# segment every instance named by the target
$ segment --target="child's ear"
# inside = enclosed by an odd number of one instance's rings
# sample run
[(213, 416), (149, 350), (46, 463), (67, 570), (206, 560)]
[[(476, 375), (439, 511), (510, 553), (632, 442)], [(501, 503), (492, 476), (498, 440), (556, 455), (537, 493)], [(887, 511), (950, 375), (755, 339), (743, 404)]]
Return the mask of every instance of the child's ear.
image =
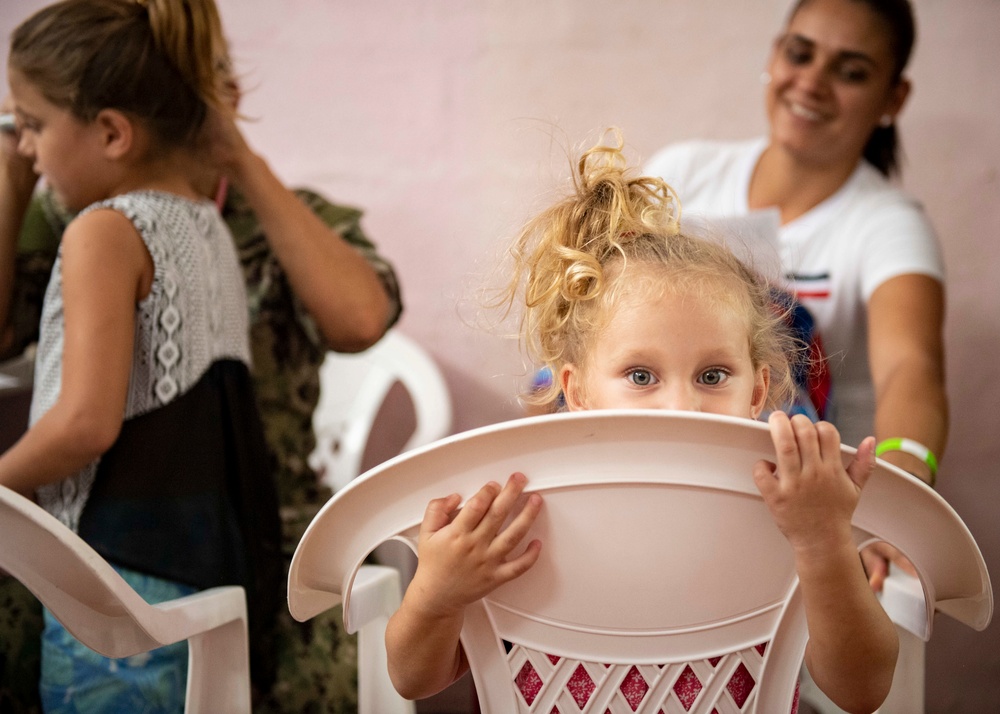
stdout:
[(757, 419), (765, 407), (769, 390), (770, 374), (768, 365), (762, 365), (757, 371), (755, 377), (755, 384), (752, 398), (750, 418)]
[(114, 109), (103, 109), (98, 114), (95, 121), (106, 157), (117, 160), (132, 150), (136, 140), (135, 127), (132, 120), (121, 111)]
[(559, 381), (562, 392), (564, 396), (568, 411), (580, 411), (585, 409), (583, 398), (581, 381), (581, 371), (576, 365), (568, 363), (560, 367), (559, 376)]

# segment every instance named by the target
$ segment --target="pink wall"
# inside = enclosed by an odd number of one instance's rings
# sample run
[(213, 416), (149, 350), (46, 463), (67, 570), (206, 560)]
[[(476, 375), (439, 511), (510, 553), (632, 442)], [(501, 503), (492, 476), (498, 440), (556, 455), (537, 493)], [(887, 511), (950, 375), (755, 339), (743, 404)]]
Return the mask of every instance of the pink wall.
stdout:
[[(441, 363), (454, 393), (458, 430), (518, 416), (514, 395), (526, 372), (514, 343), (481, 326), (473, 292), (494, 264), (499, 245), (567, 174), (566, 151), (594, 139), (600, 127), (620, 125), (638, 161), (669, 141), (691, 137), (742, 138), (765, 130), (758, 77), (786, 7), (786, 0), (634, 0), (626, 4), (590, 0), (450, 0), (432, 3), (378, 0), (358, 4), (325, 0), (219, 0), (246, 89), (244, 111), (257, 119), (246, 128), (251, 140), (289, 182), (312, 185), (339, 199), (367, 209), (366, 228), (400, 269), (407, 309), (400, 328), (423, 343)], [(924, 200), (942, 238), (949, 269), (948, 370), (953, 412), (951, 440), (939, 487), (967, 522), (985, 552), (995, 578), (1000, 578), (1000, 534), (994, 515), (1000, 494), (993, 466), (1000, 460), (1000, 374), (995, 356), (1000, 347), (1000, 280), (990, 276), (1000, 264), (1000, 87), (996, 32), (1000, 25), (1000, 4), (992, 0), (915, 0), (921, 32), (911, 74), (916, 89), (900, 123), (907, 156), (905, 184)], [(979, 635), (943, 618), (929, 649), (929, 712), (977, 711), (978, 702), (1000, 702), (1000, 624)], [(0, 38), (27, 12), (44, 4), (36, 0), (5, 0), (0, 8)]]

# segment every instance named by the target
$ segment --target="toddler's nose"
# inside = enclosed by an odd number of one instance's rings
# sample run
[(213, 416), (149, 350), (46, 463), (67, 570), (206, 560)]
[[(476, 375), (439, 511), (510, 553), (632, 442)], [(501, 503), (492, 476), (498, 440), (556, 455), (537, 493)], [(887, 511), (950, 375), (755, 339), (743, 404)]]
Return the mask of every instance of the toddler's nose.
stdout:
[(685, 385), (670, 385), (667, 389), (663, 391), (663, 399), (661, 408), (666, 409), (682, 411), (700, 411), (700, 402), (697, 395), (694, 390)]

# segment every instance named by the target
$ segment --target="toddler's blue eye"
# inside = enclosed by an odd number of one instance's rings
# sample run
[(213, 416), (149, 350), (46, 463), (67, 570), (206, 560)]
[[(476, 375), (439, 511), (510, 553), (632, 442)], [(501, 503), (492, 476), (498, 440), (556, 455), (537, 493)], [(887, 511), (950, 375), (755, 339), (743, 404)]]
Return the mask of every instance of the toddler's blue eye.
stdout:
[(708, 370), (701, 375), (700, 382), (709, 386), (716, 386), (722, 383), (728, 376), (725, 371), (718, 369), (711, 369), (713, 370)]
[(631, 371), (628, 375), (628, 379), (636, 386), (647, 386), (653, 383), (654, 379), (651, 373), (646, 370), (639, 369)]

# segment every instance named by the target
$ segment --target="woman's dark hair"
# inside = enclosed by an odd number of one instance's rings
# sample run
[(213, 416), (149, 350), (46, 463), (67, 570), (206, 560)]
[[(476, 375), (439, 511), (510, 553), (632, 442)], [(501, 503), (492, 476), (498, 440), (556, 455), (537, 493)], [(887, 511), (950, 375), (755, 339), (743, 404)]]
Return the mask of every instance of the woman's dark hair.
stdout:
[[(894, 62), (893, 83), (899, 82), (910, 58), (916, 40), (916, 30), (915, 17), (909, 0), (851, 0), (864, 4), (878, 17), (883, 21), (887, 29)], [(894, 124), (887, 127), (877, 126), (868, 140), (863, 152), (864, 158), (876, 167), (884, 176), (891, 176), (900, 172), (899, 160), (901, 151), (896, 128)], [(798, 0), (789, 14), (789, 21), (803, 7), (812, 0)]]

